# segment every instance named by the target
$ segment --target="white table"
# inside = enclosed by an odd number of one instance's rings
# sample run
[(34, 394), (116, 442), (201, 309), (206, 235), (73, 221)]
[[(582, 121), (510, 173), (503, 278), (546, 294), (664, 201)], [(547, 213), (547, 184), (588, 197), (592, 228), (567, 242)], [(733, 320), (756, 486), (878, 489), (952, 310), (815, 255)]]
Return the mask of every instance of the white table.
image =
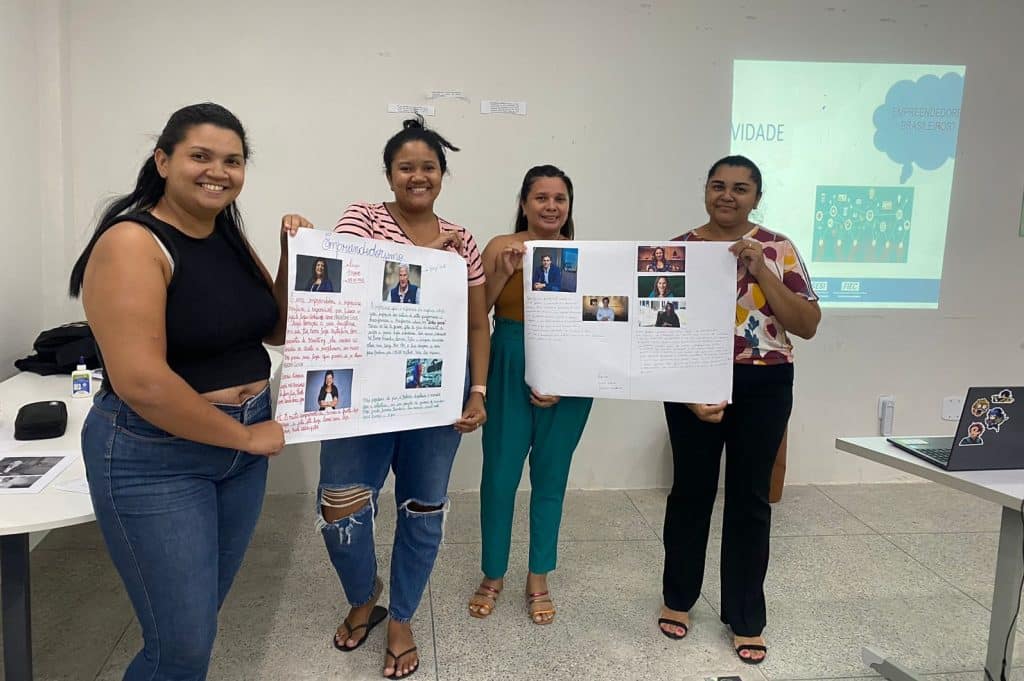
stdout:
[[(2, 605), (5, 681), (29, 681), (32, 677), (29, 533), (85, 523), (95, 519), (89, 494), (57, 490), (55, 484), (86, 477), (81, 454), (80, 437), (81, 427), (92, 404), (92, 399), (72, 399), (70, 375), (41, 376), (30, 373), (22, 373), (0, 383), (0, 429), (4, 434), (0, 444), (0, 455), (8, 456), (14, 452), (29, 454), (46, 451), (58, 451), (75, 455), (74, 461), (58, 478), (39, 493), (0, 496), (0, 600)], [(52, 399), (64, 400), (68, 408), (68, 425), (62, 438), (31, 441), (13, 441), (13, 422), (19, 407), (26, 403)], [(93, 381), (97, 390), (100, 382)]]
[[(838, 438), (835, 444), (837, 449), (904, 471), (1003, 506), (998, 547), (995, 581), (986, 660), (986, 668), (992, 679), (1000, 680), (1005, 645), (1007, 673), (1012, 668), (1013, 636), (1007, 637), (1013, 624), (1024, 567), (1022, 548), (1024, 544), (1024, 519), (1021, 514), (1024, 501), (1024, 470), (1001, 470), (948, 472), (922, 460), (891, 445), (882, 437)], [(863, 654), (865, 663), (890, 681), (915, 681), (920, 678), (878, 652), (865, 647)]]
[[(86, 523), (95, 519), (89, 494), (56, 490), (56, 484), (86, 477), (79, 439), (83, 423), (92, 405), (92, 398), (71, 399), (71, 375), (40, 376), (32, 373), (22, 373), (0, 383), (0, 454), (60, 451), (75, 456), (74, 462), (40, 493), (0, 496), (0, 607), (2, 607), (5, 681), (32, 681), (29, 533)], [(68, 424), (64, 435), (60, 438), (32, 441), (13, 441), (13, 423), (18, 409), (22, 404), (56, 399), (64, 401), (68, 408)], [(279, 351), (268, 347), (272, 368), (271, 390), (275, 396), (283, 357)], [(100, 381), (93, 381), (94, 391), (99, 390)]]

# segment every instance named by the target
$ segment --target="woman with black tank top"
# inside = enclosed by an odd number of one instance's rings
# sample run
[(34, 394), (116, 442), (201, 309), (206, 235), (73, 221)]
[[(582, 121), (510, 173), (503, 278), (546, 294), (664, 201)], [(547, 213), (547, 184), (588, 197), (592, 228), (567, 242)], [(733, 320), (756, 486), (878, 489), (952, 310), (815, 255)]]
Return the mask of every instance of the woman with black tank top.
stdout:
[(245, 238), (235, 201), (243, 185), (248, 148), (242, 124), (225, 108), (209, 103), (186, 107), (173, 113), (139, 174), (134, 191), (110, 203), (70, 276), (70, 294), (80, 295), (102, 357), (106, 378), (82, 429), (82, 447), (95, 515), (114, 563), (126, 587), (143, 632), (144, 644), (124, 672), (125, 681), (205, 679), (217, 626), (217, 614), (243, 558), (263, 503), (268, 458), (284, 446), (283, 429), (271, 419), (269, 389), (270, 361), (262, 342), (280, 345), (284, 341), (287, 293), (286, 235), (310, 224), (296, 215), (282, 218), (282, 250), (276, 283), (272, 280)]

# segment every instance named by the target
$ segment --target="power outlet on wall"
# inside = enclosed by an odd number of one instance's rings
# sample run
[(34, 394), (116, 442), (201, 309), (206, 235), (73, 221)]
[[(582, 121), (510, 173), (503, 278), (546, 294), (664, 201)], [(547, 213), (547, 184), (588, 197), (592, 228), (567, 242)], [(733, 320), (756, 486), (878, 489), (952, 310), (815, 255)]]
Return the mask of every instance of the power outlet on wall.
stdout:
[(959, 421), (963, 407), (963, 396), (947, 396), (942, 400), (941, 419), (949, 421)]

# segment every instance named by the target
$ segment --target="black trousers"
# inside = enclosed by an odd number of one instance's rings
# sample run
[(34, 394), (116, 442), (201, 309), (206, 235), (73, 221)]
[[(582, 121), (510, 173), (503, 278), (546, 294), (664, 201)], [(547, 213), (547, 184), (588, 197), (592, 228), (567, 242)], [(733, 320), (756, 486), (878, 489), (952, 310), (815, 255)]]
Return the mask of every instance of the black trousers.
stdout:
[(674, 463), (673, 485), (667, 501), (664, 529), (665, 563), (663, 577), (664, 604), (672, 610), (689, 611), (699, 598), (703, 581), (706, 551), (713, 504), (717, 493), (721, 453), (724, 445), (726, 452), (725, 502), (721, 559), (721, 619), (739, 636), (759, 636), (767, 622), (763, 586), (768, 564), (771, 509), (768, 500), (772, 469), (792, 408), (793, 365), (762, 366), (740, 365), (734, 365), (733, 399), (719, 424), (701, 421), (682, 403), (664, 403)]

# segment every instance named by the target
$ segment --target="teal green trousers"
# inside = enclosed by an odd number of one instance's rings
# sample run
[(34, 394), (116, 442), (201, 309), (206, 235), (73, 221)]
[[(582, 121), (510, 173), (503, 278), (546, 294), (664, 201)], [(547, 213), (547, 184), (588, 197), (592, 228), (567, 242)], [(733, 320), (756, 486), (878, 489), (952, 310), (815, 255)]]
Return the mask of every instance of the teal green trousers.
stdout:
[(525, 357), (523, 323), (496, 317), (492, 338), (487, 407), (488, 419), (483, 428), (483, 464), (481, 488), (482, 571), (487, 578), (502, 579), (508, 567), (516, 491), (522, 476), (525, 460), (529, 455), (531, 480), (529, 570), (536, 574), (545, 574), (556, 568), (558, 536), (566, 487), (572, 456), (582, 434), (593, 402), (592, 398), (564, 397), (551, 408), (537, 408), (530, 403), (530, 388), (525, 382)]

